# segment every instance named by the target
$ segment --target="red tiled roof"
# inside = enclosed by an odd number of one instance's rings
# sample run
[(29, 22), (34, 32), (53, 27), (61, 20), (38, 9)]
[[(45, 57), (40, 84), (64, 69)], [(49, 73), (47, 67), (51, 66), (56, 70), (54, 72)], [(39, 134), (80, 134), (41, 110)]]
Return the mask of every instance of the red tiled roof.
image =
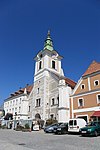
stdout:
[(66, 84), (67, 84), (73, 89), (75, 86), (76, 84), (77, 83), (72, 80), (68, 78), (65, 79)]
[(30, 92), (32, 91), (33, 85), (28, 86), (26, 88), (27, 92), (31, 93)]
[(26, 86), (26, 87), (19, 90), (14, 92), (14, 93), (11, 94), (11, 97), (16, 96), (20, 94), (24, 93), (25, 88), (26, 88), (27, 93), (29, 94), (31, 91), (33, 87), (33, 85), (30, 85)]
[(93, 61), (90, 65), (86, 71), (82, 76), (85, 76), (96, 72), (100, 71), (100, 63), (99, 63), (95, 61)]
[(100, 117), (100, 111), (95, 111), (92, 115), (91, 117)]

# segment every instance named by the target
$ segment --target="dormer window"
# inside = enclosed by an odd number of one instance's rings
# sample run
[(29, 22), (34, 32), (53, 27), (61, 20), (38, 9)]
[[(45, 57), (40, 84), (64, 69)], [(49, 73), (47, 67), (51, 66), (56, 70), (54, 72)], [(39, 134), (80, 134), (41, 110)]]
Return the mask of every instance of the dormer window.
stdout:
[(40, 61), (39, 64), (39, 71), (42, 67), (42, 61)]
[(81, 89), (85, 89), (85, 85), (83, 83), (81, 86)]
[(55, 69), (55, 61), (52, 61), (52, 68)]
[(99, 80), (95, 80), (94, 82), (94, 86), (100, 85), (99, 84)]

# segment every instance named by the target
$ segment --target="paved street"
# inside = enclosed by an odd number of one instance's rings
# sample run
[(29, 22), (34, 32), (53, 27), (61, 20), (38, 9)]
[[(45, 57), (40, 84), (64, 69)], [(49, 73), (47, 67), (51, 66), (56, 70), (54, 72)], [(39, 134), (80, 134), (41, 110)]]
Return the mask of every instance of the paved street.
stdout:
[(78, 135), (60, 135), (46, 134), (42, 131), (30, 132), (25, 132), (10, 130), (4, 130), (0, 129), (0, 150), (35, 150), (99, 150), (100, 148), (100, 136), (98, 137), (81, 137)]

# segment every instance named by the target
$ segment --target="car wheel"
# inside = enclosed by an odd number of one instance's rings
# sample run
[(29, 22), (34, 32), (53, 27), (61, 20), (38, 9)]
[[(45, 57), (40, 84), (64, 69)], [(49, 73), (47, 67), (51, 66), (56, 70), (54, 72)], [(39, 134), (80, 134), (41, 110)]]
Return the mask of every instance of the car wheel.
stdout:
[(94, 131), (94, 135), (97, 137), (98, 136), (98, 132), (96, 131)]

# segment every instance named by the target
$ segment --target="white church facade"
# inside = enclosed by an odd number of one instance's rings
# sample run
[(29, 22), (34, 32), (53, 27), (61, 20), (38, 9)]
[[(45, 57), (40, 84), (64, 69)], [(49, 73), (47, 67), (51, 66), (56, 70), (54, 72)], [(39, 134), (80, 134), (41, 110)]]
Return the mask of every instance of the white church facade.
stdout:
[(47, 37), (45, 41), (43, 50), (39, 51), (35, 58), (35, 68), (34, 81), (33, 88), (29, 96), (29, 106), (30, 110), (29, 114), (30, 118), (34, 119), (38, 117), (44, 120), (51, 118), (57, 119), (60, 122), (66, 122), (69, 120), (70, 116), (70, 106), (69, 97), (72, 92), (72, 91), (76, 84), (75, 82), (69, 79), (64, 76), (63, 69), (61, 65), (62, 55), (61, 57), (55, 49), (54, 51), (52, 40), (50, 36), (50, 32), (48, 31)]

